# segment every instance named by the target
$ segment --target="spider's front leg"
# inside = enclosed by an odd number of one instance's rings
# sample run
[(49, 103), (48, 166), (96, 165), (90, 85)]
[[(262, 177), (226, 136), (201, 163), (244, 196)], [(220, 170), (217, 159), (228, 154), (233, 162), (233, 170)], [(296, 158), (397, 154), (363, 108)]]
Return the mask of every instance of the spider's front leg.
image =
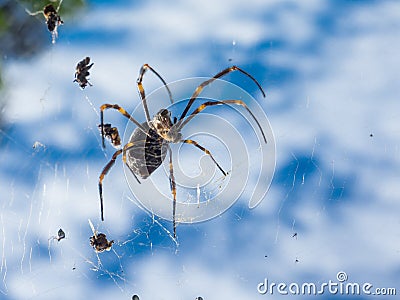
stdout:
[(180, 117), (179, 121), (183, 120), (187, 114), (190, 108), (203, 89), (217, 79), (222, 77), (234, 71), (237, 71), (245, 75), (251, 79), (258, 87), (262, 93), (264, 98), (265, 97), (265, 93), (258, 81), (250, 74), (242, 69), (234, 65), (223, 70), (211, 78), (207, 80), (202, 83), (196, 88), (182, 114)]
[(165, 87), (169, 96), (171, 104), (175, 103), (174, 102), (172, 96), (172, 94), (167, 84), (163, 78), (149, 65), (145, 64), (141, 67), (140, 71), (139, 76), (137, 80), (137, 85), (142, 102), (143, 107), (146, 117), (147, 122), (150, 122), (151, 120), (147, 104), (145, 93), (142, 82), (143, 81), (143, 77), (146, 71), (149, 70), (155, 74), (161, 81)]
[(179, 131), (196, 115), (202, 111), (206, 108), (210, 106), (222, 105), (226, 105), (230, 104), (239, 105), (245, 108), (251, 116), (256, 123), (263, 137), (265, 143), (267, 143), (267, 140), (264, 132), (259, 122), (255, 116), (245, 103), (241, 100), (216, 100), (214, 101), (208, 101), (202, 104), (195, 109), (187, 118), (183, 120), (179, 120), (176, 126), (178, 127), (177, 131)]
[(104, 127), (105, 127), (104, 122), (104, 118), (103, 114), (104, 110), (109, 109), (114, 109), (118, 111), (120, 113), (127, 118), (142, 130), (142, 132), (149, 136), (146, 129), (135, 119), (123, 108), (117, 104), (103, 104), (100, 108), (100, 128), (102, 135), (102, 144), (103, 148), (105, 148)]

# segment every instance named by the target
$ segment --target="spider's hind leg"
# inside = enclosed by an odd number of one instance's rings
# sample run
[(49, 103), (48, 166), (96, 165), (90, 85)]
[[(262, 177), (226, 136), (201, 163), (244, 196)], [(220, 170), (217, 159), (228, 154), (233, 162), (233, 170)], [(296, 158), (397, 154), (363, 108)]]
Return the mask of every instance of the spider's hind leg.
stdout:
[[(100, 200), (101, 214), (101, 220), (104, 221), (103, 204), (103, 193), (102, 184), (105, 177), (108, 173), (115, 163), (116, 160), (119, 155), (123, 154), (122, 158), (124, 163), (129, 167), (126, 162), (126, 151), (130, 148), (134, 146), (134, 143), (130, 143), (132, 142), (126, 144), (123, 148), (118, 150), (114, 153), (112, 157), (105, 167), (103, 168), (102, 172), (99, 177), (99, 181), (98, 184)], [(138, 182), (140, 185), (140, 182), (135, 174), (132, 172), (135, 178)]]
[(118, 149), (113, 155), (111, 159), (103, 169), (103, 170), (99, 177), (98, 187), (99, 189), (100, 202), (101, 212), (101, 220), (104, 221), (103, 204), (103, 200), (102, 183), (105, 177), (113, 165), (114, 165), (117, 158), (122, 152), (124, 150)]
[(170, 174), (169, 179), (170, 183), (170, 187), (173, 198), (173, 235), (175, 239), (176, 237), (176, 184), (174, 176), (172, 158), (172, 152), (169, 146), (168, 145), (169, 157), (169, 164)]

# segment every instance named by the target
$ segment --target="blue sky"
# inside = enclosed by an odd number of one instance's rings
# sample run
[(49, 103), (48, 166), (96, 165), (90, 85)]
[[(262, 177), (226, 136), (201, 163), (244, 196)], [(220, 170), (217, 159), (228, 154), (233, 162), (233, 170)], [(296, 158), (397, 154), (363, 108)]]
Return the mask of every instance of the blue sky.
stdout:
[[(138, 293), (141, 299), (231, 299), (259, 299), (281, 295), (259, 295), (256, 286), (266, 278), (271, 282), (297, 283), (310, 282), (317, 284), (336, 279), (337, 272), (345, 271), (349, 282), (370, 283), (375, 287), (399, 287), (399, 244), (400, 110), (398, 78), (400, 74), (399, 5), (396, 1), (249, 1), (179, 1), (172, 4), (161, 1), (131, 2), (90, 2), (87, 10), (65, 21), (54, 46), (49, 35), (49, 48), (33, 60), (7, 60), (2, 67), (8, 101), (3, 113), (8, 129), (1, 132), (0, 169), (1, 212), (0, 217), (0, 293), (2, 299), (85, 299), (89, 297), (127, 299)], [(223, 214), (207, 222), (178, 225), (178, 242), (171, 238), (172, 223), (153, 216), (139, 207), (125, 179), (122, 163), (118, 161), (104, 182), (106, 222), (100, 222), (97, 186), (98, 175), (115, 150), (109, 146), (103, 151), (97, 128), (99, 106), (104, 103), (117, 103), (131, 111), (138, 107), (140, 100), (136, 90), (136, 80), (140, 67), (148, 62), (169, 82), (195, 77), (210, 77), (233, 63), (240, 66), (258, 79), (268, 96), (264, 99), (252, 81), (239, 74), (231, 74), (223, 78), (245, 90), (261, 107), (267, 117), (273, 133), (273, 148), (265, 148), (276, 156), (276, 169), (269, 192), (259, 206), (249, 211), (247, 204), (251, 191), (245, 190), (237, 203)], [(252, 160), (259, 152), (248, 126), (228, 110), (217, 109), (214, 116), (223, 115), (244, 139)], [(97, 254), (89, 246), (90, 229), (88, 219), (102, 232), (115, 241), (113, 251)], [(76, 62), (89, 55), (94, 63), (90, 78), (93, 85), (82, 91), (73, 81)], [(193, 161), (193, 170), (212, 171), (213, 166), (198, 152), (185, 146), (178, 151), (188, 152), (181, 158)], [(126, 120), (115, 112), (106, 111), (107, 120), (124, 132)], [(160, 171), (150, 183), (161, 190), (168, 189), (168, 179)], [(160, 86), (158, 79), (146, 73), (144, 86), (149, 93)], [(225, 164), (226, 150), (210, 141), (209, 147)], [(55, 234), (62, 227), (68, 238), (59, 242), (48, 239)], [(233, 171), (242, 167), (242, 160), (226, 161)], [(256, 169), (252, 166), (249, 170), (248, 183), (252, 188)], [(206, 132), (221, 125), (220, 120), (198, 130)], [(153, 114), (168, 101), (161, 99), (154, 106)], [(228, 188), (222, 202), (234, 194)], [(192, 124), (192, 131), (205, 124), (198, 122)], [(45, 146), (31, 149), (36, 140)], [(236, 183), (242, 180), (233, 173), (231, 180)], [(333, 296), (326, 293), (319, 298), (328, 299)], [(161, 205), (158, 198), (153, 205)]]

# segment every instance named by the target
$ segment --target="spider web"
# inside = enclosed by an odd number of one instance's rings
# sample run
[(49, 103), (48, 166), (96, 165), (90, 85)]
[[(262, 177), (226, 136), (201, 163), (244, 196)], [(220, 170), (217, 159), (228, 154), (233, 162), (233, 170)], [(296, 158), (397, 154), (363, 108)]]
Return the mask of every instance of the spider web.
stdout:
[[(301, 4), (262, 1), (213, 3), (213, 13), (204, 11), (204, 2), (189, 1), (172, 5), (159, 2), (140, 4), (90, 4), (88, 10), (68, 20), (60, 27), (57, 42), (31, 61), (6, 59), (2, 66), (5, 88), (2, 92), (7, 105), (1, 110), (0, 149), (0, 291), (2, 299), (69, 299), (104, 298), (129, 299), (136, 293), (143, 299), (243, 299), (253, 299), (258, 296), (257, 284), (266, 278), (275, 282), (324, 282), (335, 279), (338, 271), (345, 270), (351, 282), (370, 282), (376, 287), (398, 287), (398, 205), (399, 193), (398, 182), (400, 171), (398, 77), (398, 4), (394, 2), (336, 3), (324, 2)], [(105, 222), (100, 222), (97, 184), (99, 173), (115, 150), (109, 145), (103, 151), (97, 126), (99, 122), (99, 106), (104, 103), (117, 103), (132, 111), (139, 103), (135, 83), (138, 70), (143, 63), (150, 63), (170, 82), (189, 76), (209, 76), (234, 63), (247, 70), (259, 80), (267, 92), (267, 99), (261, 98), (252, 82), (239, 74), (231, 74), (226, 78), (255, 97), (266, 113), (273, 129), (276, 143), (277, 167), (270, 191), (262, 203), (254, 210), (248, 210), (248, 191), (225, 213), (207, 222), (178, 225), (178, 239), (173, 239), (171, 223), (142, 209), (126, 183), (120, 159), (104, 180), (105, 198)], [(93, 86), (82, 90), (73, 82), (76, 63), (88, 55), (94, 63), (90, 78)], [(95, 253), (88, 241), (93, 234), (87, 219), (92, 221), (96, 230), (115, 242), (110, 252)], [(201, 154), (189, 156), (194, 172), (210, 166)], [(122, 129), (126, 127), (126, 120), (116, 113), (107, 112), (107, 121)], [(147, 94), (159, 87), (161, 82), (147, 73), (144, 83)], [(241, 134), (251, 135), (233, 114), (229, 118)], [(67, 237), (58, 241), (54, 238), (61, 227)], [(216, 157), (225, 155), (219, 148), (213, 151)], [(240, 167), (241, 162), (234, 161), (231, 169)]]

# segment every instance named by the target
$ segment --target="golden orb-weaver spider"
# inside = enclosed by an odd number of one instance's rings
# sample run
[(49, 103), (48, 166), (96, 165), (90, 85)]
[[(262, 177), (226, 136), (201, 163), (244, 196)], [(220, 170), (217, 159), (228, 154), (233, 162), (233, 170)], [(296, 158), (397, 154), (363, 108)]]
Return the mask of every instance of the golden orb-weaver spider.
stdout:
[(261, 86), (253, 76), (236, 66), (232, 66), (223, 70), (211, 78), (201, 83), (195, 90), (179, 118), (175, 117), (171, 119), (171, 112), (166, 109), (161, 109), (151, 120), (148, 108), (145, 93), (142, 82), (144, 74), (148, 70), (152, 71), (162, 82), (167, 90), (171, 103), (174, 103), (171, 93), (164, 79), (148, 64), (144, 64), (141, 68), (137, 81), (137, 85), (140, 95), (146, 118), (146, 122), (140, 123), (135, 119), (123, 108), (116, 104), (103, 104), (100, 108), (100, 123), (99, 127), (102, 137), (102, 144), (105, 148), (104, 137), (107, 132), (106, 125), (110, 127), (111, 125), (104, 124), (103, 114), (106, 109), (115, 109), (137, 126), (133, 132), (128, 143), (114, 153), (111, 159), (104, 168), (100, 175), (98, 185), (99, 189), (101, 213), (101, 219), (104, 220), (103, 207), (103, 191), (102, 186), (104, 178), (115, 163), (118, 156), (122, 154), (122, 160), (132, 172), (138, 183), (140, 183), (138, 177), (145, 179), (153, 173), (163, 162), (168, 152), (169, 154), (169, 174), (170, 187), (173, 199), (173, 206), (172, 210), (173, 222), (173, 229), (174, 237), (176, 237), (176, 221), (175, 217), (176, 207), (176, 185), (174, 175), (172, 160), (172, 154), (169, 143), (184, 143), (191, 144), (198, 148), (209, 156), (224, 176), (227, 174), (214, 158), (210, 151), (193, 140), (183, 138), (181, 132), (182, 128), (195, 116), (209, 106), (235, 104), (244, 107), (255, 121), (261, 132), (265, 143), (267, 142), (264, 132), (260, 124), (255, 116), (243, 101), (239, 100), (217, 100), (207, 101), (198, 106), (194, 111), (187, 116), (192, 105), (203, 89), (217, 79), (233, 71), (238, 71), (247, 76), (256, 84), (265, 98), (265, 94)]

